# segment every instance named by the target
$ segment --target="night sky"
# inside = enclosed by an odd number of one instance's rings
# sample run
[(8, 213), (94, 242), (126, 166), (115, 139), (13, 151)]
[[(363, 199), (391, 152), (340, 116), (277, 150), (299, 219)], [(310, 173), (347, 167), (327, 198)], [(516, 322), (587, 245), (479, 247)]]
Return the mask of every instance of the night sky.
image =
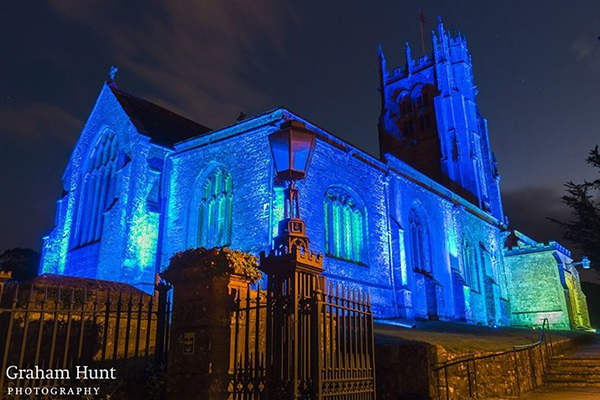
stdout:
[(410, 41), (415, 56), (421, 55), (417, 12), (420, 7), (430, 20), (426, 27), (426, 47), (430, 50), (429, 32), (435, 28), (436, 16), (441, 15), (447, 28), (453, 27), (465, 32), (473, 61), (480, 111), (489, 121), (490, 136), (500, 169), (505, 208), (512, 224), (539, 240), (560, 239), (560, 230), (544, 217), (568, 218), (568, 212), (560, 203), (563, 182), (594, 178), (597, 173), (584, 162), (589, 150), (600, 143), (600, 4), (597, 0), (570, 2), (558, 0), (534, 1), (262, 1), (69, 1), (0, 1), (0, 251), (15, 246), (41, 249), (41, 236), (52, 229), (56, 200), (61, 194), (60, 179), (69, 156), (112, 64), (119, 66), (116, 83), (122, 89), (167, 107), (212, 128), (232, 123), (241, 110), (251, 116), (282, 105), (377, 157), (378, 80), (376, 47), (381, 42), (390, 68), (404, 64), (404, 41)]

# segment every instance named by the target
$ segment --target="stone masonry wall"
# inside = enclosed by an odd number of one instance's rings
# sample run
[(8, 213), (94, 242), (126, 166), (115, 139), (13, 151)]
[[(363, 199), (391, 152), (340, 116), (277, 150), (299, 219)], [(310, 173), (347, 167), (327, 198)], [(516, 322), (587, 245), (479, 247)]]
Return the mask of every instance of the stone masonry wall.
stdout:
[(535, 252), (510, 254), (506, 258), (512, 309), (512, 324), (516, 326), (540, 326), (544, 318), (548, 318), (550, 325), (552, 329), (570, 329), (569, 312), (565, 296), (565, 289), (562, 284), (556, 259), (553, 250)]

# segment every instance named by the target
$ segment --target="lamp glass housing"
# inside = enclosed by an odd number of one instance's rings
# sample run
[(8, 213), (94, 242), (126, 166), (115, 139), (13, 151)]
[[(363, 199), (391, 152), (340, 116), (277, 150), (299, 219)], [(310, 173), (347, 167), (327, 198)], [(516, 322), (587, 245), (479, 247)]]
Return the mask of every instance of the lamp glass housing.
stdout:
[(307, 130), (304, 125), (295, 121), (290, 121), (282, 125), (282, 129), (270, 135), (269, 140), (272, 153), (275, 165), (275, 169), (278, 177), (287, 181), (294, 181), (302, 179), (305, 177), (315, 144), (315, 134)]
[(589, 269), (591, 265), (591, 263), (587, 256), (583, 256), (581, 263), (584, 269)]

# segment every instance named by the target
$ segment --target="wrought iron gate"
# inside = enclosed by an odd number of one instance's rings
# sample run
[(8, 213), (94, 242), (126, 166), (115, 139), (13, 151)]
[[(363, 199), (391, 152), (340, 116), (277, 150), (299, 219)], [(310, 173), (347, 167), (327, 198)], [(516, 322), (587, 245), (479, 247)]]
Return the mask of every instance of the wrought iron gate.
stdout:
[(290, 280), (270, 285), (267, 291), (249, 289), (236, 295), (232, 324), (230, 397), (234, 399), (347, 399), (366, 400), (375, 398), (375, 370), (372, 314), (369, 296), (356, 289), (348, 289), (336, 284), (326, 285), (323, 278), (313, 280), (306, 276), (289, 286)]

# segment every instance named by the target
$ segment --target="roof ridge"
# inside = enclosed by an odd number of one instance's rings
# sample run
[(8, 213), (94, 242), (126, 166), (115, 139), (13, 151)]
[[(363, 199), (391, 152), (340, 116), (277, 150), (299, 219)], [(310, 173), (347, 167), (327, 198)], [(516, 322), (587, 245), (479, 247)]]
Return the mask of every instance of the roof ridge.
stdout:
[(144, 135), (148, 136), (154, 143), (172, 148), (175, 143), (194, 137), (198, 136), (213, 130), (208, 127), (157, 104), (120, 89), (111, 84), (107, 84), (113, 94), (138, 131)]

